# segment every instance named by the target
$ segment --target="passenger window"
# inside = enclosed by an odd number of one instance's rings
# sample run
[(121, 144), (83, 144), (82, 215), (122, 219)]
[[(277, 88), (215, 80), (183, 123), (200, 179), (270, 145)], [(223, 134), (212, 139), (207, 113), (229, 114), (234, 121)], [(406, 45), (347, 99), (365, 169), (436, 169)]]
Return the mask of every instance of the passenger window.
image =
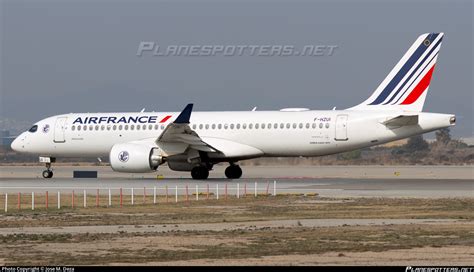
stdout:
[(262, 123), (261, 126), (262, 129), (265, 129), (265, 123)]
[(155, 124), (154, 129), (157, 130), (159, 129), (159, 125), (157, 124)]
[(72, 131), (75, 131), (75, 127), (74, 124), (71, 128)]
[(240, 129), (241, 126), (240, 123), (235, 126), (237, 127), (235, 128)]
[(218, 128), (219, 130), (222, 129), (222, 124), (218, 124)]
[(202, 130), (203, 128), (203, 124), (199, 124), (199, 129)]
[(123, 126), (121, 125), (119, 125), (118, 129), (121, 130), (123, 129)]
[(292, 126), (294, 130), (295, 129), (297, 128), (297, 124), (295, 123), (294, 122)]
[(96, 131), (99, 130), (99, 125), (96, 125), (95, 128)]
[(255, 124), (255, 129), (258, 129), (259, 128), (259, 124), (257, 124), (259, 123)]
[(124, 128), (126, 130), (128, 130), (128, 125), (125, 125)]
[(277, 129), (278, 128), (278, 124), (276, 123), (274, 123), (274, 129)]
[(242, 123), (242, 128), (245, 129), (246, 129), (247, 125), (244, 123), (243, 125)]
[(152, 130), (153, 129), (153, 125), (150, 124), (148, 127), (149, 130)]
[(303, 127), (303, 123), (299, 123), (299, 129), (302, 129)]
[(283, 129), (284, 128), (284, 124), (282, 122), (280, 125), (280, 129)]
[(305, 125), (306, 129), (308, 129), (310, 128), (310, 124), (308, 123), (306, 123), (306, 127)]
[(224, 124), (224, 129), (228, 129), (228, 124)]
[(140, 130), (140, 125), (137, 125), (136, 129), (139, 130)]
[(101, 125), (101, 129), (102, 131), (105, 130), (105, 125)]
[(325, 127), (328, 128), (329, 128), (330, 124), (328, 123), (326, 123)]
[(111, 125), (107, 125), (107, 130), (110, 130), (111, 129)]
[(116, 125), (113, 125), (113, 130), (115, 131), (117, 127)]
[(323, 123), (320, 123), (319, 126), (320, 129), (324, 128), (323, 127)]
[(249, 129), (252, 129), (253, 128), (253, 124), (251, 124), (253, 123), (249, 124)]
[(163, 125), (161, 125), (161, 130), (164, 130), (165, 126)]
[(135, 128), (133, 124), (131, 125), (130, 126), (130, 130), (134, 130), (134, 128)]
[(209, 124), (206, 124), (205, 127), (206, 130), (210, 129), (209, 128)]
[(89, 130), (93, 130), (93, 126), (91, 124), (89, 127)]
[(85, 124), (83, 127), (84, 132), (85, 131), (87, 130), (87, 126)]
[(230, 127), (230, 129), (234, 129), (234, 124), (231, 124)]
[(313, 123), (312, 126), (313, 129), (316, 129), (317, 125), (316, 127), (316, 123)]
[(79, 124), (77, 127), (78, 132), (79, 131), (81, 130), (81, 126)]
[(215, 126), (217, 125), (213, 124), (211, 126), (213, 130), (217, 127)]
[(192, 127), (193, 130), (196, 130), (196, 126), (197, 128), (196, 124), (193, 124)]

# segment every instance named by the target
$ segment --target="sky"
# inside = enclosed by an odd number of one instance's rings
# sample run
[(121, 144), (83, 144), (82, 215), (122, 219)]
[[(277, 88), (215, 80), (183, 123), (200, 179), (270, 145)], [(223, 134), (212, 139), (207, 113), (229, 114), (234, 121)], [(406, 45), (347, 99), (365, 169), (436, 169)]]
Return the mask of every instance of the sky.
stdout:
[[(424, 108), (428, 112), (453, 113), (457, 115), (457, 126), (451, 130), (454, 136), (473, 137), (473, 5), (471, 1), (348, 1), (228, 1), (92, 1), (88, 0), (42, 1), (0, 0), (0, 115), (4, 118), (33, 122), (52, 115), (73, 112), (98, 112), (139, 111), (144, 108), (149, 111), (179, 111), (188, 103), (195, 103), (195, 110), (250, 110), (256, 106), (258, 110), (276, 110), (288, 107), (301, 107), (324, 110), (333, 108), (344, 109), (364, 101), (376, 88), (419, 35), (428, 32), (444, 32), (445, 35)], [(150, 51), (137, 57), (138, 45), (143, 41), (152, 42), (164, 48), (171, 45), (291, 45), (298, 49), (308, 45), (336, 45), (334, 52), (320, 56), (262, 56), (246, 54), (239, 56), (153, 56)]]

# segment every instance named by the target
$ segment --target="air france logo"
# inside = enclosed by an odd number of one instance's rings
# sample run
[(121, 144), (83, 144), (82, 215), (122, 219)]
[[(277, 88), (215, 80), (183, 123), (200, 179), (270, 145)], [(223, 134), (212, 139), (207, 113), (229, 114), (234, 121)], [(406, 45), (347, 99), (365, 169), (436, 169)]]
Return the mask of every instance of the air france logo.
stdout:
[(121, 151), (118, 156), (119, 160), (122, 162), (127, 162), (129, 158), (129, 153), (126, 151)]
[(49, 124), (45, 124), (47, 125), (44, 125), (43, 130), (44, 133), (47, 133), (48, 132), (50, 128)]
[(150, 116), (146, 115), (144, 116), (107, 116), (95, 117), (97, 116), (78, 117), (74, 120), (73, 125), (78, 124), (122, 124), (120, 123), (127, 124), (135, 124), (158, 123), (165, 123), (168, 119), (172, 117), (171, 115), (167, 115), (158, 122), (158, 116)]

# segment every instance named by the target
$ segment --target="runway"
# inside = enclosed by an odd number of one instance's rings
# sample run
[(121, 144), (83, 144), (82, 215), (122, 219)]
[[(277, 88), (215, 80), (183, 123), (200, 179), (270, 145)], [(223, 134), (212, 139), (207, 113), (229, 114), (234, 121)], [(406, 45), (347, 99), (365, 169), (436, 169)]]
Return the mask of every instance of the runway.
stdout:
[[(291, 167), (243, 167), (245, 172), (245, 178), (237, 180), (229, 180), (222, 177), (224, 167), (217, 167), (208, 180), (194, 180), (190, 178), (188, 173), (173, 172), (166, 168), (161, 169), (159, 179), (156, 174), (123, 174), (114, 172), (108, 167), (89, 167), (58, 166), (55, 170), (55, 176), (49, 180), (40, 177), (42, 166), (26, 167), (8, 167), (0, 167), (0, 193), (29, 193), (33, 191), (41, 193), (47, 190), (52, 191), (70, 192), (72, 190), (86, 190), (91, 193), (97, 190), (112, 190), (113, 193), (121, 188), (125, 190), (152, 190), (156, 188), (158, 194), (165, 194), (165, 188), (174, 194), (177, 186), (179, 195), (185, 194), (187, 186), (189, 193), (204, 192), (208, 186), (210, 192), (223, 194), (226, 187), (229, 194), (234, 195), (248, 193), (254, 193), (257, 185), (257, 193), (283, 194), (290, 193), (316, 193), (323, 197), (420, 197), (427, 198), (474, 197), (474, 182), (471, 167), (376, 167)], [(99, 179), (71, 179), (73, 169), (99, 171)], [(354, 173), (354, 177), (350, 177), (345, 174), (349, 171)], [(445, 178), (449, 173), (451, 178)]]

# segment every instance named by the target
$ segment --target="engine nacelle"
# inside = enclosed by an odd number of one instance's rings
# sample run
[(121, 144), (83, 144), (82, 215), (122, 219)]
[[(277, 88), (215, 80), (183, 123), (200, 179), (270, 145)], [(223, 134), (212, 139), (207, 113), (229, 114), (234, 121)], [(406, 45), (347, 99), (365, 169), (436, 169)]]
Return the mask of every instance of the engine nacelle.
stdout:
[(113, 170), (119, 172), (137, 173), (152, 172), (157, 170), (160, 164), (164, 163), (164, 159), (161, 150), (155, 146), (138, 143), (125, 143), (121, 144), (115, 144), (112, 148), (109, 155), (110, 163)]

